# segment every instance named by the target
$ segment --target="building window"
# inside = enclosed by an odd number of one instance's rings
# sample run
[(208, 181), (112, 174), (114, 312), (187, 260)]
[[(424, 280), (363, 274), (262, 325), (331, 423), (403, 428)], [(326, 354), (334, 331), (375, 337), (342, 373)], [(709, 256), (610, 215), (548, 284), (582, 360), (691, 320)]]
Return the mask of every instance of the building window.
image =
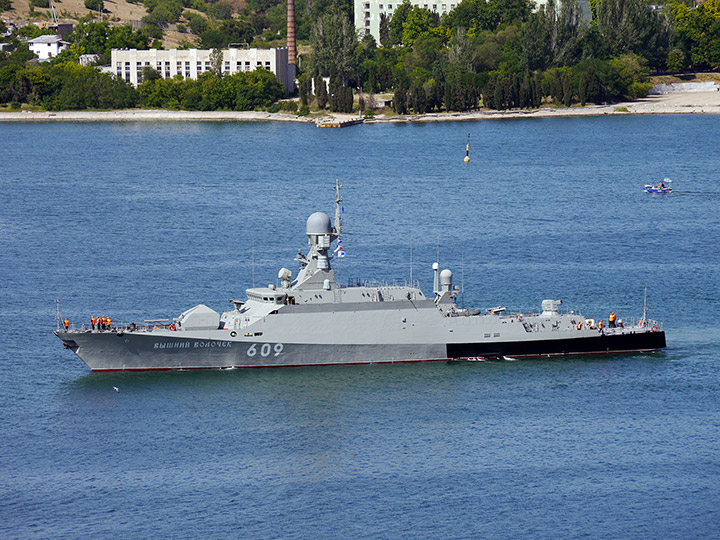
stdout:
[(437, 5), (435, 4), (433, 4), (432, 9), (433, 11), (437, 11)]
[(265, 66), (269, 71), (270, 67), (270, 62), (268, 61), (265, 62)]
[(427, 11), (428, 7), (428, 4), (424, 4), (423, 8), (424, 6), (424, 10), (425, 8)]
[(392, 10), (393, 8), (392, 4), (388, 4), (388, 10)]
[(229, 72), (230, 70), (230, 62), (225, 62), (224, 65), (224, 72)]
[(366, 28), (365, 29), (365, 35), (369, 35), (370, 33), (370, 29)]
[(384, 8), (383, 4), (380, 4), (379, 6), (379, 10), (383, 10), (383, 6)]
[(442, 4), (442, 10), (445, 11), (446, 11), (447, 7), (446, 8), (446, 4)]
[(368, 20), (365, 21), (365, 26), (368, 27), (370, 26), (370, 21)]
[(370, 8), (370, 3), (365, 3), (364, 8), (367, 10), (371, 9)]
[(454, 10), (455, 8), (455, 4), (451, 4), (450, 7), (451, 10)]
[(371, 12), (368, 11), (364, 12), (364, 17), (365, 19), (369, 19), (370, 17), (370, 13)]

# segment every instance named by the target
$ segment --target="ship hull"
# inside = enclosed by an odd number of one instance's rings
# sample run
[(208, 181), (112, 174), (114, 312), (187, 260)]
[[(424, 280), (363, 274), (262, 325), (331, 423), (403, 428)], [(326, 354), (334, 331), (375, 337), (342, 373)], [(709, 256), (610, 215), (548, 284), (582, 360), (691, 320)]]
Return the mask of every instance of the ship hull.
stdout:
[(544, 357), (655, 351), (665, 347), (665, 333), (658, 331), (550, 339), (534, 339), (490, 342), (406, 344), (314, 343), (285, 343), (227, 339), (227, 333), (217, 339), (165, 336), (139, 333), (57, 332), (58, 337), (94, 371), (139, 371), (309, 366), (490, 359), (509, 357)]

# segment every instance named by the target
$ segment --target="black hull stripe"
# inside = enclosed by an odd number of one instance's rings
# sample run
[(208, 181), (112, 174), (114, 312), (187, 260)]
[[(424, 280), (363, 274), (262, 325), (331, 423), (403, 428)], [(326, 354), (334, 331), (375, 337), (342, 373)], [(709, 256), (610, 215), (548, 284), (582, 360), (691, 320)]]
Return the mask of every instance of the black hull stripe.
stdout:
[(594, 354), (649, 351), (660, 349), (666, 347), (665, 333), (661, 331), (630, 334), (599, 335), (594, 337), (552, 340), (543, 340), (524, 342), (447, 344), (447, 356), (453, 358), (494, 358), (507, 356), (520, 357), (559, 356), (581, 354)]

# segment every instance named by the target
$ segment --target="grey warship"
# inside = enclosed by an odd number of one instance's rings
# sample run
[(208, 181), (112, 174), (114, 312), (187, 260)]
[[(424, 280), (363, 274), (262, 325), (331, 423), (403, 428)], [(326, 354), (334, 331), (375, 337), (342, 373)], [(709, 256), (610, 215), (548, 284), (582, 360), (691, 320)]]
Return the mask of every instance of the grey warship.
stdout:
[(455, 301), (460, 289), (452, 283), (452, 272), (433, 263), (434, 280), (433, 295), (428, 297), (415, 285), (356, 283), (344, 287), (336, 282), (331, 260), (341, 253), (340, 187), (336, 182), (334, 223), (324, 212), (313, 213), (305, 223), (310, 252), (296, 256), (300, 268), (296, 278), (287, 267), (278, 272), (279, 285), (246, 289), (246, 300), (231, 300), (232, 308), (221, 314), (204, 305), (195, 306), (173, 319), (118, 326), (109, 329), (67, 328), (54, 331), (66, 347), (75, 353), (94, 371), (133, 371), (308, 366), (438, 361), (451, 361), (642, 352), (656, 351), (667, 346), (662, 324), (647, 318), (646, 312), (638, 319), (606, 327), (576, 312), (560, 313), (561, 300), (542, 300), (540, 313), (508, 313), (501, 307), (483, 311), (460, 308)]

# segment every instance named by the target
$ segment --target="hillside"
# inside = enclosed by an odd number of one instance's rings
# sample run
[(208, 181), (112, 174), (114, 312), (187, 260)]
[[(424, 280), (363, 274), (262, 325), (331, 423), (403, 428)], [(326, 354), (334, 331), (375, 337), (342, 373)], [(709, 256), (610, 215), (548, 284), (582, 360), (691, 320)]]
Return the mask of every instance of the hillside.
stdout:
[[(141, 3), (135, 4), (122, 0), (104, 0), (104, 6), (103, 19), (114, 25), (130, 24), (138, 26), (141, 20), (148, 12)], [(51, 21), (50, 9), (35, 8), (35, 12), (43, 15), (30, 18), (30, 0), (12, 0), (12, 9), (2, 13), (2, 20), (18, 23), (29, 21), (43, 25)], [(96, 12), (92, 12), (85, 7), (84, 0), (54, 0), (56, 14), (60, 22), (75, 22), (80, 18)], [(176, 30), (176, 25), (169, 25), (164, 31), (164, 46), (169, 49), (185, 41), (193, 43), (197, 42), (197, 37), (190, 33), (181, 33)]]

